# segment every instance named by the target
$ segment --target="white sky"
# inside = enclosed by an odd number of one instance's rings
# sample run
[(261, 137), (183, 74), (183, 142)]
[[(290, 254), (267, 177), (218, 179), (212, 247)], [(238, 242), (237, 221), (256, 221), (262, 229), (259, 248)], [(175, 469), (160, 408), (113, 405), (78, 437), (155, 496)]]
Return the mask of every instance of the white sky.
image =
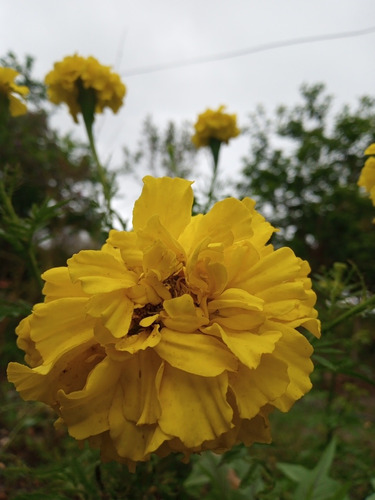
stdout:
[[(135, 147), (144, 118), (150, 113), (156, 123), (164, 127), (169, 120), (194, 122), (198, 114), (208, 107), (215, 108), (221, 104), (227, 105), (228, 111), (237, 113), (240, 126), (246, 123), (246, 117), (261, 102), (270, 113), (279, 104), (297, 104), (300, 84), (324, 82), (337, 103), (355, 104), (358, 97), (365, 94), (375, 95), (375, 60), (374, 56), (375, 34), (290, 46), (235, 58), (127, 77), (126, 72), (137, 68), (230, 52), (273, 42), (366, 29), (375, 26), (375, 0), (230, 0), (66, 0), (62, 1), (40, 0), (0, 0), (0, 19), (1, 25), (0, 56), (12, 49), (20, 59), (29, 54), (36, 58), (35, 76), (42, 78), (51, 70), (54, 62), (76, 52), (83, 56), (94, 55), (102, 64), (111, 65), (122, 76), (128, 90), (124, 106), (116, 116), (108, 111), (96, 124), (99, 149), (103, 161), (111, 155), (116, 163), (120, 162), (122, 145)], [(221, 160), (226, 172), (239, 172), (240, 158), (247, 150), (247, 139), (238, 139), (226, 148)], [(77, 136), (83, 137), (82, 128), (74, 125), (65, 107), (60, 107), (52, 124), (64, 131), (73, 130)], [(132, 187), (130, 194), (125, 182), (121, 193), (126, 196), (124, 207), (130, 206), (139, 195), (140, 186)]]

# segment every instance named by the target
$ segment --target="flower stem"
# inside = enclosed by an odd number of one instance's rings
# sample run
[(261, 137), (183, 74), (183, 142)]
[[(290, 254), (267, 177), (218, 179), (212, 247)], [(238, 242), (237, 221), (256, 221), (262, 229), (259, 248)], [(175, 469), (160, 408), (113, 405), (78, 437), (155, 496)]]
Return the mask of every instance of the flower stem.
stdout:
[(330, 330), (339, 324), (345, 321), (351, 317), (360, 313), (364, 311), (369, 308), (369, 306), (375, 305), (375, 295), (372, 295), (371, 297), (350, 309), (346, 311), (341, 315), (328, 323), (324, 327), (325, 332)]
[(211, 150), (213, 159), (213, 174), (211, 180), (210, 188), (208, 193), (208, 197), (204, 212), (207, 212), (209, 209), (213, 199), (214, 192), (216, 185), (218, 171), (219, 157), (221, 142), (220, 140), (212, 138), (210, 141), (209, 146)]
[(31, 269), (41, 290), (42, 290), (44, 284), (42, 279), (41, 276), (41, 272), (38, 265), (34, 248), (31, 244), (28, 250), (28, 252), (29, 260), (31, 265)]
[(93, 132), (93, 126), (95, 118), (96, 94), (95, 90), (91, 88), (85, 88), (81, 80), (78, 80), (77, 84), (78, 86), (78, 102), (80, 106), (88, 138), (91, 151), (96, 167), (99, 180), (102, 186), (105, 203), (106, 213), (106, 223), (110, 228), (112, 225), (112, 217), (114, 212), (111, 207), (111, 186), (107, 176), (107, 173), (105, 169), (102, 165), (97, 154)]

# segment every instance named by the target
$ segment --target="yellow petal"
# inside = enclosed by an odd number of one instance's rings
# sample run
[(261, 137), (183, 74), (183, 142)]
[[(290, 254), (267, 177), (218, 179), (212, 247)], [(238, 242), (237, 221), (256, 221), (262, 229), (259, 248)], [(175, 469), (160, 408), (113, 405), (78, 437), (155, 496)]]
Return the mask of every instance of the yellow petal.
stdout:
[(231, 373), (229, 376), (229, 383), (235, 395), (240, 417), (250, 419), (256, 416), (264, 405), (270, 403), (285, 393), (289, 380), (286, 364), (269, 354), (264, 354), (261, 359), (260, 363), (256, 369), (250, 369), (243, 365), (240, 365), (237, 373)]
[(166, 247), (161, 241), (155, 241), (144, 251), (143, 267), (145, 274), (152, 272), (156, 275), (159, 281), (163, 281), (176, 272), (181, 267), (179, 261), (178, 261), (174, 252)]
[(38, 366), (43, 363), (43, 361), (39, 351), (36, 349), (35, 342), (31, 339), (30, 334), (31, 329), (30, 322), (32, 315), (31, 313), (30, 315), (23, 319), (17, 327), (15, 331), (17, 338), (17, 346), (25, 352), (25, 360), (28, 365), (32, 367)]
[(282, 411), (288, 411), (294, 403), (310, 390), (312, 386), (309, 376), (313, 369), (313, 365), (310, 358), (314, 349), (304, 336), (295, 330), (285, 325), (274, 322), (269, 322), (269, 327), (278, 328), (282, 333), (282, 337), (276, 345), (273, 355), (275, 358), (279, 359), (288, 366), (288, 374), (290, 381), (285, 394), (276, 399), (273, 404)]
[(161, 339), (161, 335), (159, 329), (159, 325), (155, 325), (151, 333), (147, 330), (141, 330), (139, 334), (133, 335), (128, 335), (124, 338), (118, 341), (115, 346), (116, 351), (122, 351), (134, 354), (141, 350), (154, 347), (159, 343)]
[(192, 182), (178, 178), (154, 178), (150, 176), (146, 176), (143, 180), (144, 184), (140, 198), (135, 203), (133, 213), (133, 226), (135, 231), (144, 228), (147, 224), (148, 220), (154, 215), (158, 215), (161, 223), (168, 232), (176, 239), (190, 220), (193, 201), (193, 192), (191, 188)]
[(182, 333), (163, 328), (161, 332), (161, 341), (154, 349), (159, 355), (163, 359), (174, 367), (186, 372), (207, 377), (214, 377), (226, 371), (233, 371), (237, 369), (237, 360), (228, 350), (222, 342), (215, 338), (204, 334)]
[(146, 226), (138, 231), (137, 232), (139, 245), (144, 251), (149, 247), (156, 242), (162, 244), (164, 248), (166, 248), (174, 253), (175, 257), (179, 262), (185, 260), (185, 252), (183, 248), (165, 227), (161, 223), (159, 215), (153, 215), (147, 222)]
[(251, 244), (256, 248), (262, 248), (269, 240), (274, 232), (278, 231), (268, 222), (265, 219), (260, 213), (255, 210), (255, 201), (249, 198), (245, 198), (241, 201), (246, 207), (249, 211), (251, 215), (252, 233), (250, 240)]
[(110, 230), (109, 237), (106, 242), (116, 248), (120, 249), (121, 255), (124, 262), (127, 267), (132, 269), (137, 268), (141, 268), (143, 261), (143, 251), (139, 247), (137, 234), (132, 231), (128, 232), (124, 231)]
[(32, 368), (16, 363), (10, 363), (8, 367), (8, 377), (9, 381), (15, 384), (17, 390), (25, 400), (36, 400), (41, 401), (57, 409), (56, 394), (59, 389), (69, 392), (80, 389), (84, 386), (88, 374), (101, 359), (103, 359), (104, 352), (101, 348), (90, 341), (75, 348), (60, 356), (57, 361)]
[(219, 326), (222, 339), (228, 347), (231, 352), (246, 366), (249, 368), (255, 368), (259, 365), (261, 357), (264, 354), (273, 352), (276, 344), (280, 339), (282, 334), (278, 331), (266, 331), (261, 334), (254, 334), (246, 331), (240, 332), (231, 331), (220, 327)]
[(165, 326), (170, 329), (182, 332), (193, 332), (200, 328), (200, 327), (209, 323), (208, 318), (204, 317), (202, 310), (194, 305), (193, 299), (189, 294), (182, 295), (182, 296), (163, 301), (164, 312), (161, 313), (162, 320)]
[(251, 293), (256, 294), (281, 283), (287, 281), (294, 281), (296, 277), (300, 274), (301, 265), (302, 261), (296, 257), (293, 251), (289, 247), (284, 247), (273, 251), (271, 251), (247, 271), (244, 271), (241, 281), (236, 286), (247, 290)]
[(27, 113), (27, 108), (25, 104), (18, 99), (11, 95), (9, 95), (9, 106), (10, 114), (15, 117), (22, 115)]
[(79, 282), (73, 284), (67, 267), (55, 267), (43, 273), (41, 278), (45, 280), (43, 291), (45, 297), (45, 302), (65, 297), (86, 296)]
[(134, 273), (126, 269), (125, 265), (107, 252), (91, 250), (84, 250), (75, 255), (67, 261), (68, 266), (71, 278), (73, 282), (80, 281), (83, 289), (87, 294), (98, 294), (131, 287), (136, 284), (136, 277)]
[(69, 430), (70, 435), (77, 439), (85, 439), (90, 436), (96, 435), (109, 429), (109, 423), (108, 416), (116, 389), (118, 386), (118, 381), (121, 371), (121, 365), (112, 361), (110, 358), (106, 358), (96, 366), (89, 375), (86, 386), (81, 390), (66, 394), (62, 389), (58, 393), (58, 398), (60, 405), (60, 412), (63, 419)]
[(238, 308), (250, 311), (263, 311), (264, 302), (263, 300), (243, 290), (236, 288), (229, 288), (224, 291), (217, 299), (211, 300), (208, 304), (208, 308), (209, 312), (214, 312), (212, 311), (228, 308)]
[(364, 153), (366, 155), (375, 155), (375, 143), (373, 143), (367, 148), (366, 149)]
[(124, 290), (115, 290), (117, 291), (96, 295), (89, 299), (87, 307), (87, 313), (94, 318), (101, 318), (104, 325), (112, 334), (116, 339), (125, 336), (128, 332), (133, 315), (134, 305), (132, 301), (126, 296)]
[[(160, 416), (161, 412), (161, 408), (157, 396), (160, 384), (160, 376), (158, 376), (158, 372), (161, 365), (161, 359), (150, 349), (144, 351), (140, 351), (123, 363), (121, 375), (118, 383), (121, 390), (120, 398), (121, 404), (121, 414), (128, 420), (138, 425), (151, 424), (155, 424)], [(119, 404), (116, 408), (120, 408)]]
[(228, 381), (226, 373), (210, 378), (190, 374), (171, 367), (166, 363), (160, 387), (159, 399), (162, 411), (159, 423), (161, 430), (168, 435), (175, 436), (179, 438), (187, 448), (199, 446), (206, 440), (215, 439), (222, 434), (232, 428), (233, 411), (226, 399), (226, 395), (228, 388)]
[(162, 433), (156, 424), (150, 425), (137, 425), (133, 422), (127, 419), (124, 413), (125, 408), (123, 399), (124, 393), (122, 386), (118, 385), (115, 392), (109, 414), (110, 436), (112, 441), (119, 456), (137, 462), (149, 460), (150, 453), (160, 446), (167, 437), (164, 433)]
[(30, 323), (31, 328), (30, 335), (42, 357), (45, 363), (49, 363), (53, 361), (69, 350), (94, 338), (93, 333), (93, 320), (87, 318), (86, 310), (87, 298), (83, 297), (75, 297), (71, 298), (64, 298), (41, 304), (37, 304), (34, 308)]

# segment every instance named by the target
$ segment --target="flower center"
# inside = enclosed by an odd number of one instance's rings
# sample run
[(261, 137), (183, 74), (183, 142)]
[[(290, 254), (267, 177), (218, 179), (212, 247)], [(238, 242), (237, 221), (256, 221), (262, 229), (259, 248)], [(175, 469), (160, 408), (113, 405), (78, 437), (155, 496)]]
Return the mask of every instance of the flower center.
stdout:
[[(163, 326), (162, 321), (159, 315), (163, 308), (163, 304), (164, 300), (160, 298), (160, 302), (156, 304), (149, 303), (142, 307), (136, 308), (134, 310), (130, 327), (127, 336), (133, 336), (138, 334), (143, 331), (147, 331), (151, 333), (153, 328), (151, 325), (156, 325)], [(192, 294), (186, 282), (184, 271), (182, 269), (173, 274), (163, 281), (162, 285), (172, 299), (187, 294), (191, 295), (196, 303), (196, 296)], [(149, 318), (149, 324), (147, 324), (147, 318)]]

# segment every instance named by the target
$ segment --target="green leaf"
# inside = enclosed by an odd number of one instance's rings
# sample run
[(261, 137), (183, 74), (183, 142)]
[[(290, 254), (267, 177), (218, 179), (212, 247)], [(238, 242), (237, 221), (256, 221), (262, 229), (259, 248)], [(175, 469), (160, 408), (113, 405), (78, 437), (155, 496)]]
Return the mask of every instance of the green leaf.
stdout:
[(329, 473), (335, 453), (336, 447), (336, 440), (334, 437), (323, 453), (315, 468), (311, 470), (299, 465), (280, 463), (277, 466), (284, 474), (298, 484), (297, 488), (294, 493), (293, 500), (346, 500), (348, 487), (329, 477)]

